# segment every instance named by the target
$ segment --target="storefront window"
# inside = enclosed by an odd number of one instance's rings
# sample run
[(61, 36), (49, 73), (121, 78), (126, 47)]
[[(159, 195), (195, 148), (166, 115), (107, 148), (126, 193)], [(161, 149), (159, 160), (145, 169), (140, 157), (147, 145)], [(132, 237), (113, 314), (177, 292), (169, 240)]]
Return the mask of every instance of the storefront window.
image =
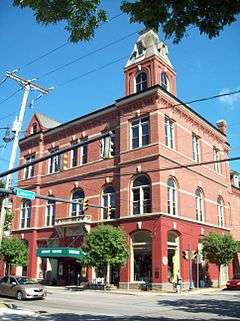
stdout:
[(152, 242), (150, 233), (146, 231), (138, 231), (133, 234), (132, 238), (132, 242), (133, 264), (133, 281), (140, 281), (151, 282), (152, 274)]

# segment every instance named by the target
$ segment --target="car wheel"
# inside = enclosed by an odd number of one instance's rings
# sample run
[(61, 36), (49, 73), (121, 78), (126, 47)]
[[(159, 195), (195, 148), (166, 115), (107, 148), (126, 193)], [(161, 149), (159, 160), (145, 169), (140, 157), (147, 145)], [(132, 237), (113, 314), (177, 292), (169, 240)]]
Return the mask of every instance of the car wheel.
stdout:
[(17, 291), (16, 295), (16, 299), (19, 300), (23, 300), (23, 293), (21, 291)]

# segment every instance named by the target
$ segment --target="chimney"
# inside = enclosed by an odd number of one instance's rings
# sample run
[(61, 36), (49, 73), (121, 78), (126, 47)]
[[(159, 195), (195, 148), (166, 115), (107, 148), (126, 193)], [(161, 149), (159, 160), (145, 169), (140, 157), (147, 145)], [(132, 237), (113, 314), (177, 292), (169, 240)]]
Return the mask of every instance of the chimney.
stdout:
[(217, 128), (225, 135), (227, 135), (227, 122), (224, 120), (220, 120), (216, 122)]

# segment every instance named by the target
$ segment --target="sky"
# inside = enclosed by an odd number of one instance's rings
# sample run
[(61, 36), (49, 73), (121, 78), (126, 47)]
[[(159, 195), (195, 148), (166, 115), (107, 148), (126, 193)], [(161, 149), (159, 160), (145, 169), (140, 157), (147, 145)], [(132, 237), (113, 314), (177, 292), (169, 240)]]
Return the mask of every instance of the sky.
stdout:
[[(55, 87), (49, 93), (35, 102), (31, 108), (27, 108), (23, 126), (23, 136), (28, 123), (35, 112), (41, 112), (61, 122), (65, 122), (111, 104), (117, 99), (124, 96), (124, 86), (123, 69), (138, 37), (137, 32), (143, 30), (143, 25), (129, 23), (127, 15), (121, 13), (119, 6), (121, 1), (111, 0), (103, 0), (103, 6), (109, 11), (109, 17), (119, 16), (108, 23), (103, 24), (96, 32), (95, 37), (91, 41), (74, 44), (68, 42), (68, 34), (64, 29), (64, 23), (45, 26), (38, 24), (31, 10), (13, 7), (10, 0), (0, 1), (0, 79), (4, 78), (5, 72), (20, 68), (18, 74), (27, 79), (37, 78), (37, 83), (43, 87)], [(198, 28), (190, 28), (188, 35), (178, 44), (173, 44), (171, 39), (165, 40), (163, 33), (159, 33), (160, 39), (167, 44), (171, 61), (177, 73), (177, 97), (185, 102), (240, 89), (240, 39), (239, 34), (240, 20), (230, 26), (226, 27), (219, 37), (210, 40), (204, 35), (200, 35)], [(220, 98), (206, 102), (191, 104), (192, 108), (213, 124), (218, 120), (225, 119), (228, 124), (228, 140), (231, 146), (231, 157), (240, 156), (239, 128), (240, 122), (240, 94)], [(21, 103), (22, 90), (6, 101), (2, 102), (19, 88), (14, 80), (7, 80), (0, 88), (0, 128), (10, 126), (17, 114)], [(0, 129), (0, 172), (7, 169), (11, 143), (4, 149), (2, 138), (5, 130)], [(60, 46), (62, 47), (44, 58), (32, 63), (31, 61)], [(231, 162), (231, 168), (240, 171), (240, 161)], [(116, 43), (93, 54), (88, 53), (116, 41)], [(76, 63), (70, 64), (63, 69), (50, 73), (57, 68), (78, 59)], [(29, 102), (38, 96), (36, 92), (32, 92)]]

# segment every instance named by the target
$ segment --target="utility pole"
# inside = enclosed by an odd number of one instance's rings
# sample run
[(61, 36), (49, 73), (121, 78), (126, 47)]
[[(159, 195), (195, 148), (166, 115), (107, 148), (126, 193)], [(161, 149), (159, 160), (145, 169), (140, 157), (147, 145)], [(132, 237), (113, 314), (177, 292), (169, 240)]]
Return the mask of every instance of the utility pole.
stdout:
[[(14, 139), (10, 158), (8, 168), (10, 171), (14, 166), (16, 160), (17, 148), (18, 148), (19, 134), (21, 131), (22, 126), (26, 108), (29, 94), (31, 90), (36, 90), (42, 94), (46, 94), (50, 91), (42, 87), (30, 80), (25, 79), (15, 74), (15, 72), (6, 72), (6, 77), (16, 81), (24, 90), (22, 101), (18, 117), (16, 122)], [(1, 245), (3, 234), (4, 225), (6, 213), (6, 208), (8, 205), (8, 198), (4, 198), (2, 203), (0, 221), (0, 245)], [(8, 174), (6, 178), (5, 189), (9, 190), (11, 183), (12, 174)]]

